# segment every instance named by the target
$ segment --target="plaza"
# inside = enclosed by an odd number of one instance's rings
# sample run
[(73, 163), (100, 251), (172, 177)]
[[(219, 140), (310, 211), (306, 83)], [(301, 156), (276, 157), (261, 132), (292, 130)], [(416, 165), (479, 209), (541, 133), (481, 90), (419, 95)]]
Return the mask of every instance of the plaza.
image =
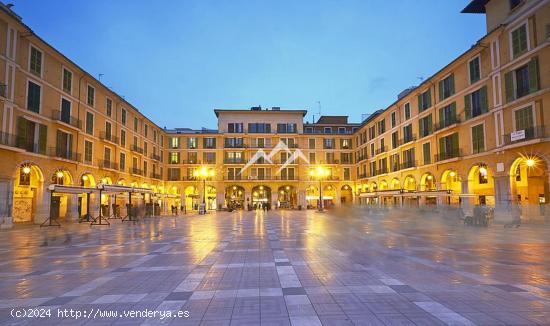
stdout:
[[(116, 220), (108, 227), (91, 227), (85, 223), (66, 223), (62, 227), (40, 228), (28, 225), (0, 232), (0, 241), (5, 245), (0, 251), (0, 324), (35, 325), (85, 324), (90, 325), (172, 324), (177, 325), (515, 325), (546, 325), (550, 323), (550, 259), (547, 254), (550, 246), (550, 228), (548, 224), (525, 224), (518, 228), (506, 228), (496, 222), (487, 228), (467, 227), (460, 220), (451, 218), (443, 211), (428, 211), (347, 207), (326, 212), (289, 210), (214, 212), (203, 215), (192, 214), (173, 217), (155, 217), (129, 223)], [(187, 318), (121, 318), (122, 311), (188, 311)], [(57, 317), (57, 309), (71, 311), (118, 311), (118, 317)], [(14, 318), (9, 314), (24, 308), (52, 310), (52, 318)]]

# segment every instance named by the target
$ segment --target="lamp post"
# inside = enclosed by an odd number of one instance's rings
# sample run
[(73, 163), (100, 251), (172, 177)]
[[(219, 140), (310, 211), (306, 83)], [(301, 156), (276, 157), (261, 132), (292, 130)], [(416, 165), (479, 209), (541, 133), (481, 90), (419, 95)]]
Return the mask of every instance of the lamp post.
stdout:
[(315, 168), (310, 170), (310, 176), (319, 180), (319, 202), (318, 209), (321, 213), (324, 209), (323, 208), (322, 183), (323, 178), (328, 176), (330, 172), (330, 170), (322, 166), (318, 166)]
[(212, 177), (216, 174), (215, 173), (213, 169), (209, 169), (205, 166), (204, 166), (199, 169), (194, 171), (194, 176), (198, 178), (203, 180), (203, 197), (202, 204), (204, 208), (204, 213), (206, 213), (206, 180), (208, 177)]

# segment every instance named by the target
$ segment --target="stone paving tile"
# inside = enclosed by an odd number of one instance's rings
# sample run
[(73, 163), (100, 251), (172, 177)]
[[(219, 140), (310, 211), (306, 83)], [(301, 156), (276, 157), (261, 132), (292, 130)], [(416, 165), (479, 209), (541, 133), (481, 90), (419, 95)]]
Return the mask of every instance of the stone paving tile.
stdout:
[[(132, 224), (114, 221), (110, 227), (101, 229), (90, 228), (85, 224), (64, 223), (62, 228), (49, 229), (16, 225), (14, 229), (0, 231), (0, 241), (14, 246), (0, 249), (4, 259), (0, 264), (0, 324), (50, 325), (75, 324), (75, 320), (54, 318), (48, 321), (14, 320), (9, 315), (10, 308), (39, 306), (81, 309), (149, 309), (188, 310), (189, 318), (164, 320), (162, 324), (181, 325), (512, 325), (550, 325), (550, 256), (550, 227), (546, 225), (527, 225), (511, 230), (497, 226), (481, 229), (472, 229), (442, 217), (411, 210), (382, 210), (356, 207), (322, 213), (314, 211), (221, 212), (172, 218), (151, 218)], [(135, 325), (159, 324), (160, 320), (153, 318), (106, 318), (92, 324)]]

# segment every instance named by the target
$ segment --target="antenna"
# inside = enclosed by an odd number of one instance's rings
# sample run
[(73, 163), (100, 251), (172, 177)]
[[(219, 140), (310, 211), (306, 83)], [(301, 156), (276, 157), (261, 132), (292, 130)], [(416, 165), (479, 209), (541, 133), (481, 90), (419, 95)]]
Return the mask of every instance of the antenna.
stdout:
[(321, 115), (321, 102), (319, 101), (317, 101), (318, 107), (318, 113), (320, 117)]
[(423, 82), (424, 78), (423, 76), (420, 76), (416, 78), (420, 80), (420, 82)]
[(100, 82), (103, 75), (104, 77), (104, 74), (100, 73), (98, 75), (98, 79)]

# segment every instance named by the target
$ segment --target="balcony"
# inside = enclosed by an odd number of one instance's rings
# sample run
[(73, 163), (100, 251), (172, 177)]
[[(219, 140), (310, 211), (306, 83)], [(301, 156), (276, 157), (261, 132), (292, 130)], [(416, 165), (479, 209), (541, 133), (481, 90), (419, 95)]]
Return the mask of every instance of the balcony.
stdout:
[(417, 161), (416, 161), (410, 160), (412, 161), (402, 161), (404, 162), (400, 165), (400, 169), (405, 169), (412, 168), (417, 166)]
[(131, 146), (131, 151), (136, 152), (140, 154), (143, 154), (143, 148), (140, 147), (134, 144), (134, 145)]
[(462, 155), (462, 149), (457, 149), (447, 152), (439, 153), (434, 156), (435, 161), (437, 162), (451, 159), (461, 157)]
[(131, 173), (135, 175), (139, 175), (142, 176), (143, 174), (143, 170), (140, 169), (135, 167), (132, 167), (131, 169)]
[(408, 137), (404, 137), (403, 139), (399, 140), (399, 143), (402, 144), (406, 144), (411, 142), (416, 141), (416, 135), (412, 135)]
[(236, 175), (230, 175), (224, 176), (224, 180), (241, 180), (246, 179), (245, 177), (240, 174)]
[(452, 119), (441, 120), (436, 124), (434, 126), (434, 130), (437, 131), (448, 127), (461, 122), (459, 118), (457, 117), (456, 117)]
[(77, 162), (81, 162), (81, 154), (70, 151), (64, 148), (53, 147), (49, 147), (48, 150), (48, 155), (53, 157), (65, 159)]
[(360, 173), (359, 175), (358, 173), (358, 178), (361, 179), (366, 178), (367, 177), (367, 173)]
[(66, 114), (61, 114), (63, 113), (59, 110), (53, 110), (52, 113), (52, 119), (69, 125), (79, 129), (81, 129), (82, 125), (82, 123), (80, 119), (78, 119)]
[(245, 159), (241, 158), (224, 158), (224, 163), (229, 164), (245, 164)]
[(230, 143), (227, 142), (224, 144), (224, 148), (246, 148), (247, 146), (243, 143)]
[(181, 181), (181, 178), (179, 174), (177, 175), (171, 175), (169, 174), (167, 178), (169, 182), (170, 181)]
[(2, 145), (12, 147), (17, 147), (17, 136), (15, 135), (10, 134), (6, 133), (0, 133), (0, 145)]
[(38, 143), (35, 143), (31, 141), (29, 141), (25, 138), (24, 137), (16, 136), (15, 139), (15, 147), (25, 150), (29, 152), (41, 154), (45, 154), (47, 153), (41, 151)]
[(380, 169), (376, 171), (376, 175), (379, 175), (388, 173), (388, 169), (386, 168), (382, 168), (384, 169)]
[(150, 158), (154, 160), (159, 161), (161, 160), (161, 157), (159, 155), (155, 154), (151, 154), (150, 157)]
[(101, 131), (99, 137), (101, 140), (110, 142), (118, 145), (119, 141), (118, 137), (110, 133), (106, 133), (105, 131)]
[(376, 155), (381, 154), (387, 151), (387, 147), (385, 146), (379, 148), (375, 151)]
[(523, 130), (523, 136), (521, 130), (520, 132), (510, 133), (503, 135), (503, 142), (505, 146), (508, 145), (519, 143), (531, 140), (540, 138), (547, 137), (544, 126), (533, 126), (533, 127)]
[(102, 159), (101, 159), (99, 160), (98, 161), (98, 166), (103, 169), (109, 169), (118, 170), (118, 165), (116, 162)]
[(162, 178), (161, 174), (158, 174), (154, 172), (151, 172), (150, 174), (150, 178), (156, 179), (160, 179), (158, 180), (162, 179)]

